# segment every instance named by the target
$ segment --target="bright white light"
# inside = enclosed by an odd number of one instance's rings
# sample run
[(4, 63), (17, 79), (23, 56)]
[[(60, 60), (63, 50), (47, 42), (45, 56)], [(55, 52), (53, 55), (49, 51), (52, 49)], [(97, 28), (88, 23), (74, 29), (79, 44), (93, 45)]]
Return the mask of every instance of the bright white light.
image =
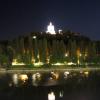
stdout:
[(36, 36), (33, 36), (33, 39), (36, 39)]
[(76, 65), (76, 64), (72, 62), (68, 62), (68, 65)]
[(50, 23), (47, 27), (47, 33), (53, 34), (57, 34), (55, 32), (54, 25), (52, 25), (51, 21)]
[(66, 65), (63, 63), (58, 63), (60, 62), (52, 64), (53, 65)]
[(19, 75), (15, 74), (13, 76), (13, 82), (16, 86), (18, 83), (18, 76)]
[(54, 92), (52, 92), (48, 94), (48, 100), (55, 100), (55, 96)]
[(60, 29), (58, 31), (60, 35), (62, 32), (62, 30)]
[(63, 75), (68, 75), (70, 73), (67, 71), (63, 73), (65, 74)]
[(67, 71), (65, 72), (64, 73), (64, 78), (66, 79), (70, 73)]

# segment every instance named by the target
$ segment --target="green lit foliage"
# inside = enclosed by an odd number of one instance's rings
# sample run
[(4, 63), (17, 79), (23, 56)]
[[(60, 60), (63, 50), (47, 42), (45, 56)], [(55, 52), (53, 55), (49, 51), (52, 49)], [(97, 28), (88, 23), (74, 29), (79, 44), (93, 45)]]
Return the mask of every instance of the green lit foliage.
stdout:
[(59, 54), (60, 62), (64, 62), (65, 60), (65, 56), (66, 48), (64, 43), (63, 40), (61, 40), (58, 45), (59, 49), (58, 47)]
[(31, 57), (32, 59), (30, 52), (28, 52), (24, 54), (23, 58), (23, 62), (26, 64), (31, 64), (32, 62), (31, 61)]
[[(28, 44), (29, 51), (28, 49), (29, 52), (26, 52), (24, 55), (24, 57), (25, 55), (28, 61), (28, 63), (30, 63), (31, 65), (32, 61), (33, 51), (33, 42), (32, 44), (33, 40), (32, 42), (32, 36), (29, 35), (28, 38), (28, 42), (29, 46)], [(26, 61), (25, 60), (25, 62), (26, 62)]]
[[(74, 63), (78, 63), (78, 59), (82, 65), (83, 63), (88, 62), (93, 62), (98, 63), (99, 59), (99, 55), (97, 58), (97, 48), (95, 42), (88, 39), (87, 38), (85, 42), (85, 38), (77, 34), (71, 33), (73, 32), (68, 31), (68, 32), (60, 34), (53, 35), (44, 33), (37, 34), (39, 33), (35, 33), (25, 37), (21, 37), (15, 40), (14, 44), (13, 42), (14, 56), (8, 49), (9, 53), (7, 56), (9, 59), (10, 55), (15, 57), (13, 58), (18, 60), (18, 62), (22, 62), (26, 64), (30, 64), (34, 62), (36, 63), (39, 62), (43, 62), (45, 65), (47, 62), (49, 57), (49, 60), (50, 64), (59, 63), (70, 62)], [(79, 49), (80, 54), (77, 54), (77, 50)], [(68, 53), (68, 56), (64, 55), (67, 53)]]
[(71, 62), (77, 62), (77, 50), (76, 41), (75, 40), (71, 40), (71, 38), (68, 42), (69, 55), (69, 58)]
[(91, 42), (90, 41), (88, 48), (89, 57), (95, 57), (96, 55), (96, 47), (95, 43)]
[(8, 66), (8, 57), (4, 54), (0, 54), (0, 65), (3, 66), (1, 65), (5, 66)]
[(22, 55), (24, 54), (24, 38), (22, 36), (19, 41), (19, 47), (21, 56)]
[(8, 65), (8, 58), (5, 52), (1, 46), (0, 47), (0, 64), (1, 66), (5, 66)]
[(58, 41), (54, 40), (52, 42), (52, 50), (51, 48), (52, 52), (51, 50), (52, 54), (51, 52), (50, 62), (52, 63), (56, 63), (57, 61), (57, 42)]
[(14, 54), (14, 49), (10, 46), (8, 46), (7, 49), (6, 55), (8, 59), (8, 66), (11, 66), (13, 60)]
[(96, 63), (97, 63), (97, 59), (98, 59), (96, 52), (96, 46), (94, 42), (90, 42), (88, 48), (88, 55), (87, 62), (91, 64)]
[(46, 63), (47, 55), (47, 39), (45, 38), (38, 40), (38, 49), (39, 53), (38, 54), (38, 58), (40, 62)]
[(33, 40), (34, 44), (33, 42), (34, 47), (32, 48), (34, 48), (33, 53), (35, 61), (36, 62), (38, 62), (38, 52), (39, 54), (38, 49), (38, 39), (36, 38), (34, 39)]
[(53, 63), (62, 62), (64, 62), (65, 58), (65, 54), (66, 48), (64, 43), (63, 40), (59, 41), (60, 40), (53, 40), (52, 43), (52, 53), (50, 61)]
[(43, 49), (42, 50), (42, 62), (46, 63), (47, 53), (47, 41), (45, 37), (42, 42)]

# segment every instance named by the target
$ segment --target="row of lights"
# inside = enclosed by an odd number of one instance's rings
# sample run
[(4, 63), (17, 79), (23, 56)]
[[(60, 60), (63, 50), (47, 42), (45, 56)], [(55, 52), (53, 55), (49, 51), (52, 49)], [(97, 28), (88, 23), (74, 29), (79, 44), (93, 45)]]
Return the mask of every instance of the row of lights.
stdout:
[[(14, 74), (12, 78), (14, 84), (17, 85), (18, 85), (18, 81), (20, 80), (24, 83), (26, 83), (26, 82), (28, 79), (28, 75), (26, 74), (21, 74), (17, 75), (19, 74)], [(33, 85), (35, 85), (36, 86), (38, 81), (40, 81), (42, 76), (40, 73), (36, 73), (32, 75), (32, 81)], [(50, 71), (50, 76), (51, 74), (50, 79), (53, 80), (58, 80), (59, 78), (59, 73), (57, 72), (52, 71), (51, 73)], [(64, 79), (67, 79), (69, 75), (73, 75), (71, 72), (67, 71), (65, 71), (64, 74)], [(82, 74), (86, 76), (87, 78), (89, 74), (89, 71), (80, 71), (80, 74)]]

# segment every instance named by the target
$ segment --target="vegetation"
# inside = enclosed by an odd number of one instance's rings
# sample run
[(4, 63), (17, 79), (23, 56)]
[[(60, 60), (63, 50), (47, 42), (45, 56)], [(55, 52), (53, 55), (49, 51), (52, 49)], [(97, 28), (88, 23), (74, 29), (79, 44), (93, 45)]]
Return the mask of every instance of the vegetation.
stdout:
[(12, 63), (15, 63), (17, 67), (18, 65), (19, 64), (20, 64), (32, 66), (52, 66), (57, 64), (60, 65), (67, 65), (67, 66), (71, 64), (76, 65), (80, 65), (82, 66), (87, 64), (90, 65), (96, 65), (94, 64), (100, 65), (100, 57), (99, 53), (100, 49), (100, 42), (98, 41), (92, 41), (88, 38), (80, 35), (81, 34), (75, 33), (70, 32), (72, 31), (67, 31), (69, 32), (61, 33), (62, 34), (57, 33), (56, 35), (52, 35), (48, 33), (49, 34), (43, 33), (32, 33), (28, 36), (24, 37), (24, 36), (17, 38), (11, 41), (7, 41), (5, 45), (4, 41), (3, 43), (0, 43), (0, 65), (3, 66), (7, 66), (7, 67), (11, 66)]

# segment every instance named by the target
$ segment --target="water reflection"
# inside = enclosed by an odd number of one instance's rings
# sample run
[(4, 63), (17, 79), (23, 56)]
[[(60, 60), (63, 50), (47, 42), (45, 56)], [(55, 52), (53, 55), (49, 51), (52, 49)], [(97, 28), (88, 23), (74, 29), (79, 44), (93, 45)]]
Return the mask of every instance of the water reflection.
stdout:
[(41, 79), (41, 74), (40, 73), (36, 73), (32, 75), (32, 85), (34, 86), (38, 86), (38, 83)]
[(64, 78), (67, 79), (67, 78), (70, 73), (67, 71), (65, 72), (64, 73)]
[[(3, 74), (0, 75), (0, 98), (1, 96), (5, 99), (4, 100), (41, 100), (84, 100), (99, 100), (100, 96), (99, 97), (100, 89), (100, 71), (76, 71), (78, 72), (71, 71), (67, 71), (61, 72), (51, 71), (53, 72), (46, 73), (42, 72), (30, 73), (20, 73), (16, 74), (11, 73)], [(58, 74), (59, 77), (55, 78), (54, 74)], [(52, 77), (52, 78), (50, 81), (50, 77)], [(95, 99), (92, 99), (93, 98)]]
[(21, 74), (20, 73), (19, 78), (24, 84), (28, 79), (28, 78), (27, 74)]
[(18, 74), (14, 74), (12, 77), (13, 82), (15, 85), (16, 87), (18, 84)]
[(48, 92), (48, 100), (55, 100), (55, 96), (54, 92), (50, 92), (49, 94)]
[(59, 92), (59, 97), (62, 98), (63, 98), (64, 92), (63, 90)]
[(43, 85), (47, 86), (52, 85), (63, 84), (70, 81), (71, 80), (75, 80), (79, 82), (84, 79), (88, 78), (89, 76), (89, 74), (90, 76), (92, 72), (86, 71), (81, 71), (77, 72), (71, 71), (73, 72), (69, 71), (71, 72), (67, 71), (63, 72), (58, 72), (52, 71), (49, 73), (41, 73), (37, 72), (32, 74), (31, 72), (30, 77), (28, 73), (26, 74), (18, 74), (20, 73), (16, 74), (12, 74), (14, 75), (10, 74), (11, 77), (12, 75), (12, 80), (9, 82), (13, 81), (11, 82), (16, 86), (20, 85), (19, 86), (21, 85), (19, 84), (23, 85), (24, 84), (25, 86), (26, 82), (28, 84), (34, 85), (32, 86), (37, 86), (41, 85), (45, 86)]
[(53, 71), (52, 70), (50, 79), (55, 79), (56, 81), (59, 77), (59, 73)]

